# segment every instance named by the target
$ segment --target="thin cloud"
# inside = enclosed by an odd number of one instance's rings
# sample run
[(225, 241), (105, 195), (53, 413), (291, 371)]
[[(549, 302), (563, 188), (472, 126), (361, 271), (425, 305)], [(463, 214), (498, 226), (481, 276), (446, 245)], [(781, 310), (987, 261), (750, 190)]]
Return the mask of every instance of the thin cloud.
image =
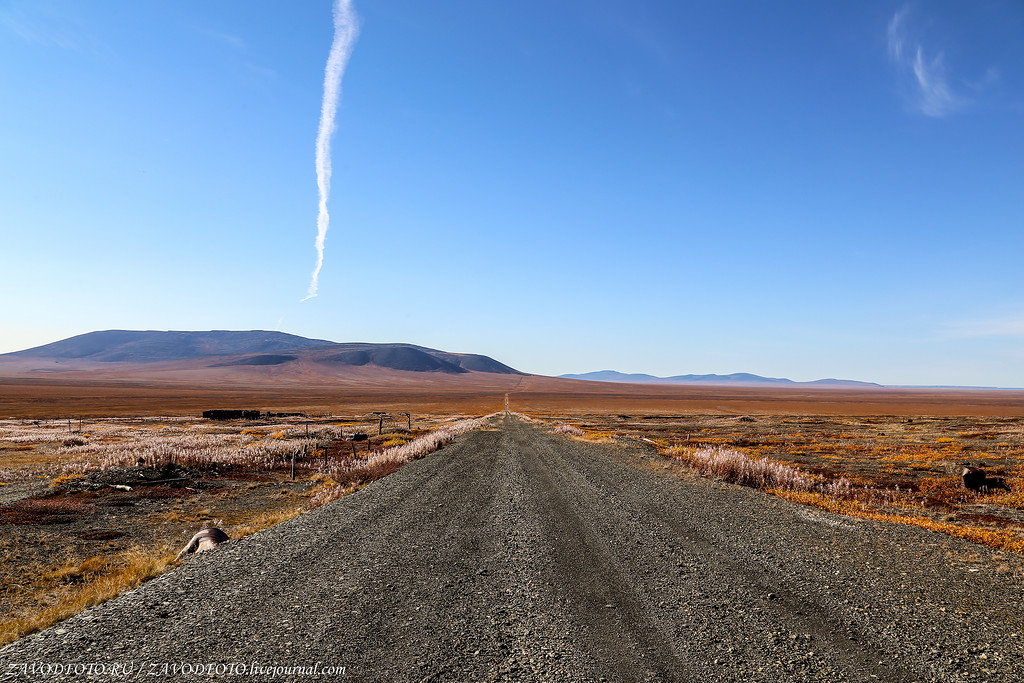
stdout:
[(1017, 337), (1024, 338), (1024, 312), (992, 318), (966, 321), (961, 321), (951, 325), (948, 331), (952, 336), (973, 338), (980, 337)]
[(198, 32), (221, 43), (240, 51), (244, 51), (246, 47), (246, 43), (241, 37), (228, 33), (208, 28), (197, 28)]
[(249, 51), (246, 41), (238, 35), (205, 27), (193, 27), (193, 31), (217, 44), (224, 46), (232, 56), (235, 62), (260, 80), (267, 81), (274, 81), (280, 79), (277, 71), (271, 68), (263, 66), (246, 59)]
[(280, 77), (279, 73), (274, 69), (249, 62), (243, 62), (244, 65), (251, 73), (264, 80), (278, 80)]
[(103, 55), (113, 55), (114, 51), (92, 28), (87, 19), (76, 15), (73, 8), (58, 7), (55, 3), (38, 0), (34, 2), (14, 2), (4, 7), (0, 7), (0, 28), (24, 41), (45, 47)]
[(916, 108), (926, 115), (933, 117), (944, 117), (960, 109), (966, 100), (954, 92), (949, 83), (942, 52), (937, 52), (932, 57), (927, 56), (923, 44), (912, 35), (908, 19), (910, 12), (909, 7), (905, 7), (895, 13), (888, 26), (888, 51), (890, 59), (902, 72), (912, 76), (913, 99)]
[(893, 61), (898, 63), (903, 61), (904, 49), (905, 42), (903, 25), (909, 12), (909, 8), (906, 7), (895, 13), (888, 27), (888, 44), (890, 57)]
[(928, 116), (941, 117), (951, 113), (959, 107), (960, 101), (952, 92), (945, 76), (941, 53), (931, 60), (926, 60), (920, 47), (916, 51), (913, 66), (913, 72), (918, 84), (920, 97), (919, 104), (922, 112)]

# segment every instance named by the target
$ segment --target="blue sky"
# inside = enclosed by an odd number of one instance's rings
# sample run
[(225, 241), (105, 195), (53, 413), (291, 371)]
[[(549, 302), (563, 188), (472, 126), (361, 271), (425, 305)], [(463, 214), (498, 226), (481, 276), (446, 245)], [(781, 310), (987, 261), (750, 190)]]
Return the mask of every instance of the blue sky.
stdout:
[(273, 329), (338, 341), (405, 341), (447, 350), (486, 353), (525, 371), (549, 374), (607, 369), (658, 374), (751, 372), (800, 380), (839, 377), (886, 383), (1024, 386), (1024, 8), (1019, 2), (647, 2), (620, 0), (494, 3), (473, 1), (354, 0), (361, 29), (344, 76), (332, 156), (331, 224), (318, 296), (302, 303), (314, 263), (317, 207), (314, 148), (333, 27), (330, 2), (0, 0), (0, 308), (0, 353), (99, 329)]

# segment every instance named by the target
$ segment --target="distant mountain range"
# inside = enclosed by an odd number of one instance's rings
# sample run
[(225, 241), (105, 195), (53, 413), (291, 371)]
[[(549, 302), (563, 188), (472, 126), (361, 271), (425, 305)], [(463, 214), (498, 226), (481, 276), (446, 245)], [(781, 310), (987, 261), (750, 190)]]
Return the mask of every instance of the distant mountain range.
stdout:
[[(630, 374), (609, 370), (549, 378), (523, 373), (486, 355), (448, 352), (406, 343), (342, 343), (299, 336), (276, 331), (150, 331), (110, 330), (87, 333), (25, 350), (0, 355), (0, 375), (21, 377), (66, 376), (79, 379), (248, 383), (368, 383), (381, 386), (412, 380), (414, 372), (423, 381), (454, 386), (469, 381), (493, 386), (518, 386), (523, 377), (539, 382), (557, 379), (652, 385), (857, 388), (881, 388), (881, 384), (833, 378), (801, 383), (785, 378), (770, 378), (748, 373), (659, 376), (638, 373)], [(991, 387), (899, 387), (918, 388), (987, 389)]]
[(26, 350), (0, 355), (0, 360), (44, 363), (48, 369), (61, 365), (84, 369), (117, 364), (140, 366), (174, 363), (176, 368), (186, 367), (195, 368), (265, 367), (314, 364), (318, 366), (351, 367), (373, 367), (402, 371), (452, 374), (483, 373), (514, 375), (524, 374), (485, 355), (446, 352), (410, 344), (337, 343), (273, 331), (143, 331), (109, 330), (88, 333)]
[(579, 374), (563, 374), (559, 378), (593, 381), (628, 383), (670, 384), (674, 385), (707, 384), (758, 386), (795, 386), (848, 387), (860, 387), (869, 388), (883, 386), (878, 384), (851, 380), (825, 379), (808, 382), (798, 382), (784, 378), (770, 378), (748, 373), (736, 373), (725, 375), (710, 374), (698, 375), (692, 374), (663, 377), (637, 373), (631, 374), (623, 373), (612, 370), (606, 370)]

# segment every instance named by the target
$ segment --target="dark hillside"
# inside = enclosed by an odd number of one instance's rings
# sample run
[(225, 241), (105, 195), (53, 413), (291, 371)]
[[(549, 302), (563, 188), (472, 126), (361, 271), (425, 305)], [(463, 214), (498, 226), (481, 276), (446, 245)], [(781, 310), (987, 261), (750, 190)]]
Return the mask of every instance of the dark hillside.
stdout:
[(197, 367), (276, 366), (310, 361), (329, 366), (369, 366), (402, 371), (453, 374), (475, 373), (524, 374), (487, 356), (476, 354), (456, 354), (404, 343), (340, 343), (303, 337), (275, 331), (143, 331), (109, 330), (88, 333), (26, 350), (0, 355), (0, 359), (47, 362), (80, 361), (87, 363), (148, 365), (167, 362), (202, 361)]
[(468, 372), (462, 368), (417, 348), (406, 346), (383, 345), (372, 349), (354, 349), (325, 357), (323, 361), (337, 364), (359, 366), (368, 365), (415, 372), (442, 372), (454, 374)]

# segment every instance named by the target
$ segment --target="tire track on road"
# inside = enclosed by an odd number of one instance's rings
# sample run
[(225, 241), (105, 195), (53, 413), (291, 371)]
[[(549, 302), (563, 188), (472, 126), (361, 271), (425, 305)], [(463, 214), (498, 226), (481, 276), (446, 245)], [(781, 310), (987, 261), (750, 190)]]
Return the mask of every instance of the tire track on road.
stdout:
[[(701, 559), (705, 582), (729, 586), (732, 593), (747, 597), (748, 607), (754, 604), (771, 615), (771, 620), (790, 631), (811, 636), (817, 650), (824, 650), (846, 670), (860, 672), (866, 676), (895, 681), (910, 681), (918, 678), (896, 666), (884, 666), (879, 663), (892, 657), (859, 630), (844, 627), (836, 614), (812, 595), (797, 592), (786, 580), (749, 553), (736, 557), (736, 547), (718, 542), (709, 535), (715, 531), (711, 524), (706, 524), (703, 530), (697, 528), (690, 517), (679, 513), (687, 508), (679, 507), (674, 514), (666, 511), (663, 500), (654, 503), (649, 491), (637, 490), (635, 472), (623, 472), (619, 468), (635, 470), (636, 465), (624, 465), (611, 459), (589, 460), (576, 449), (575, 445), (553, 442), (546, 449), (549, 458), (559, 463), (555, 468), (563, 480), (562, 489), (575, 491), (584, 508), (581, 513), (589, 519), (599, 520), (612, 509), (615, 518), (605, 522), (605, 529), (624, 528), (626, 519), (645, 528), (642, 535), (661, 545), (666, 555), (679, 556), (681, 551)], [(647, 553), (642, 555), (643, 563), (649, 568), (658, 564), (658, 560)], [(651, 613), (657, 613), (655, 599), (650, 596), (646, 602)], [(628, 543), (628, 539), (608, 538), (609, 545)], [(644, 573), (640, 567), (634, 566), (633, 575), (637, 577)], [(661, 489), (671, 489), (671, 482), (659, 482)], [(665, 576), (673, 573), (671, 567), (664, 567)]]
[(626, 680), (679, 680), (694, 675), (685, 662), (677, 658), (674, 648), (650, 613), (645, 602), (631, 587), (607, 539), (596, 533), (588, 518), (564, 494), (564, 473), (542, 456), (551, 454), (537, 446), (538, 433), (524, 439), (519, 431), (519, 452), (531, 482), (535, 513), (542, 522), (545, 531), (546, 549), (553, 559), (549, 570), (556, 590), (564, 596), (564, 608), (591, 642), (593, 649), (598, 655), (595, 667), (601, 676), (614, 674)]

